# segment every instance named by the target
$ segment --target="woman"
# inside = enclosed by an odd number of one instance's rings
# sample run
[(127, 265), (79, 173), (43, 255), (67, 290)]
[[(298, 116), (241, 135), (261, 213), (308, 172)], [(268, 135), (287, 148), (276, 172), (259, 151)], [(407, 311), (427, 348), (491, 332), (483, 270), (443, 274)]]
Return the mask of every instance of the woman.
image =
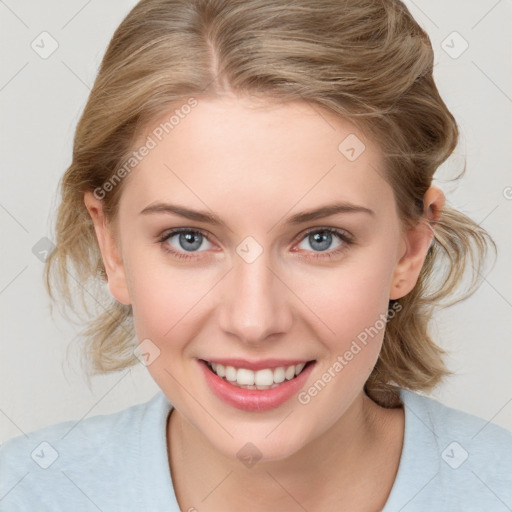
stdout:
[(512, 436), (504, 429), (415, 393), (431, 391), (447, 373), (440, 350), (426, 330), (434, 307), (452, 299), (470, 260), (478, 267), (493, 240), (471, 219), (445, 205), (443, 192), (432, 184), (433, 174), (457, 146), (457, 124), (439, 95), (432, 76), (433, 54), (429, 39), (402, 3), (395, 0), (337, 1), (143, 0), (129, 13), (112, 38), (76, 132), (72, 164), (64, 174), (57, 223), (57, 247), (46, 263), (49, 292), (56, 287), (72, 305), (68, 268), (74, 267), (80, 283), (105, 282), (113, 299), (108, 308), (88, 324), (86, 353), (97, 374), (143, 363), (162, 391), (150, 401), (111, 415), (58, 424), (7, 442), (0, 453), (0, 510), (84, 510), (291, 511), (500, 510), (512, 507)]

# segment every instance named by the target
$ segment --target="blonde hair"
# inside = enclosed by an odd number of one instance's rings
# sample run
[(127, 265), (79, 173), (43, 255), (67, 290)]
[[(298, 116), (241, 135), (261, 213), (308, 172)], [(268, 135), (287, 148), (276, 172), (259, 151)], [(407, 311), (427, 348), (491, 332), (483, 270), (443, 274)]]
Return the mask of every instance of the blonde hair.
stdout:
[[(143, 128), (173, 106), (185, 103), (188, 97), (219, 96), (228, 91), (282, 101), (305, 101), (343, 116), (379, 145), (385, 158), (385, 176), (394, 190), (398, 211), (405, 227), (423, 221), (423, 199), (435, 172), (457, 146), (458, 125), (441, 98), (433, 79), (433, 52), (428, 35), (417, 24), (405, 6), (398, 0), (314, 0), (142, 0), (133, 8), (113, 34), (75, 133), (72, 162), (61, 180), (62, 199), (56, 221), (56, 247), (45, 263), (45, 284), (52, 300), (54, 288), (63, 296), (64, 304), (79, 313), (73, 297), (77, 291), (89, 322), (84, 332), (86, 357), (94, 374), (116, 371), (138, 363), (133, 353), (136, 344), (131, 309), (105, 293), (105, 273), (92, 222), (83, 202), (84, 191), (100, 190), (132, 155), (134, 141)], [(431, 224), (435, 237), (414, 290), (397, 301), (401, 311), (388, 321), (379, 359), (364, 388), (380, 404), (390, 406), (396, 396), (396, 386), (414, 390), (430, 391), (448, 372), (442, 360), (443, 350), (434, 343), (427, 328), (435, 307), (460, 301), (476, 289), (487, 248), (495, 245), (488, 233), (465, 215), (445, 205), (437, 222)], [(123, 185), (122, 179), (102, 199), (107, 217), (114, 220)], [(467, 293), (453, 297), (468, 269), (472, 273)], [(89, 316), (91, 304), (101, 303), (92, 320)]]

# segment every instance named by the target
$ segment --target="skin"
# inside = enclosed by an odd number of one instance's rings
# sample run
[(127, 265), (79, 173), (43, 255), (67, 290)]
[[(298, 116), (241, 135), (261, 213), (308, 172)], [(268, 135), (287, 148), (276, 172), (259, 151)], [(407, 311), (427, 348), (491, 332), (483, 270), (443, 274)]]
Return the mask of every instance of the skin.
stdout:
[[(294, 358), (318, 361), (304, 388), (308, 389), (349, 347), (358, 334), (374, 324), (387, 310), (389, 300), (405, 296), (415, 285), (432, 238), (432, 231), (424, 221), (405, 231), (398, 216), (392, 188), (384, 181), (380, 149), (344, 119), (302, 102), (280, 105), (269, 100), (262, 102), (230, 95), (202, 100), (125, 178), (117, 218), (110, 224), (103, 214), (102, 202), (89, 192), (83, 197), (94, 224), (112, 295), (120, 302), (132, 306), (138, 340), (150, 339), (161, 353), (147, 368), (174, 407), (167, 429), (170, 469), (181, 510), (215, 511), (248, 510), (368, 511), (383, 508), (394, 481), (402, 449), (404, 421), (403, 409), (383, 409), (366, 396), (362, 389), (376, 362), (382, 343), (383, 329), (305, 406), (294, 397), (278, 408), (263, 412), (245, 412), (227, 405), (209, 390), (195, 358), (238, 357), (253, 360), (267, 358)], [(285, 222), (290, 215), (342, 200), (371, 209), (373, 213), (342, 213), (294, 226)], [(226, 225), (216, 226), (167, 213), (139, 214), (145, 207), (156, 202), (168, 202), (216, 214)], [(177, 235), (161, 244), (157, 237), (179, 227), (201, 230), (207, 237), (194, 252), (186, 252)], [(313, 228), (332, 228), (350, 232), (354, 243), (348, 244), (334, 234), (328, 249), (320, 249), (306, 233)], [(424, 197), (425, 219), (435, 221), (445, 201), (441, 190), (431, 186)], [(348, 134), (355, 134), (367, 147), (355, 161), (349, 161), (337, 148)], [(249, 264), (235, 250), (248, 235), (255, 239), (264, 252)], [(257, 447), (262, 459), (249, 469), (237, 457), (237, 453), (248, 441)], [(167, 113), (140, 134), (137, 148), (160, 122), (170, 117)], [(165, 244), (196, 259), (182, 260), (163, 250)]]

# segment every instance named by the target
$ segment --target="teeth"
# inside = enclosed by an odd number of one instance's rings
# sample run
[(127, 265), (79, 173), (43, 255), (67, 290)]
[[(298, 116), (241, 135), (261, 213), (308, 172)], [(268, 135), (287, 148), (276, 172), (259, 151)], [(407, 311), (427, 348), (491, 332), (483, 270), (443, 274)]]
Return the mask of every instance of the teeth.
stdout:
[(236, 374), (236, 380), (239, 385), (254, 385), (255, 381), (255, 373), (252, 371), (247, 369), (239, 368)]
[(232, 366), (225, 366), (219, 363), (208, 363), (211, 368), (219, 377), (224, 378), (228, 381), (242, 387), (261, 390), (275, 387), (286, 380), (290, 380), (301, 373), (304, 368), (306, 363), (302, 363), (285, 367), (280, 367), (273, 369), (265, 369), (254, 371), (243, 368), (236, 368)]
[(305, 365), (305, 363), (301, 363), (295, 366), (295, 375), (298, 375), (303, 369)]
[(273, 379), (275, 383), (282, 383), (285, 379), (285, 370), (283, 367), (279, 367), (275, 369), (274, 370), (273, 375)]
[(285, 372), (285, 376), (286, 380), (292, 380), (295, 375), (295, 366), (290, 366), (286, 368)]
[(262, 370), (256, 371), (254, 374), (255, 378), (254, 379), (254, 383), (259, 386), (269, 386), (273, 384), (274, 382), (274, 374), (272, 370), (270, 369), (264, 369)]
[(216, 372), (219, 377), (225, 377), (226, 372), (224, 366), (220, 364), (216, 364), (214, 365), (213, 366), (215, 372)]
[[(228, 381), (232, 382), (236, 381), (237, 377), (237, 371), (234, 367), (230, 366), (226, 366), (228, 367), (225, 367), (225, 377)], [(218, 364), (217, 366), (223, 366), (219, 364)]]

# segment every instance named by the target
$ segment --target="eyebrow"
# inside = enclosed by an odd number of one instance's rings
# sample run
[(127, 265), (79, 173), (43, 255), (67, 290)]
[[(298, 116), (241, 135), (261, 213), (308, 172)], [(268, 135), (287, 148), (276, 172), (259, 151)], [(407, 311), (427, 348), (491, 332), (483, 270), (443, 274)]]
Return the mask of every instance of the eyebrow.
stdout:
[[(314, 209), (295, 214), (287, 219), (286, 224), (295, 225), (319, 219), (337, 214), (348, 213), (365, 213), (374, 216), (375, 212), (368, 208), (347, 202), (339, 202), (330, 204)], [(146, 207), (139, 213), (143, 215), (158, 213), (173, 214), (192, 220), (210, 224), (216, 226), (225, 226), (225, 223), (215, 215), (205, 211), (200, 211), (189, 209), (179, 205), (174, 204), (157, 202)]]

